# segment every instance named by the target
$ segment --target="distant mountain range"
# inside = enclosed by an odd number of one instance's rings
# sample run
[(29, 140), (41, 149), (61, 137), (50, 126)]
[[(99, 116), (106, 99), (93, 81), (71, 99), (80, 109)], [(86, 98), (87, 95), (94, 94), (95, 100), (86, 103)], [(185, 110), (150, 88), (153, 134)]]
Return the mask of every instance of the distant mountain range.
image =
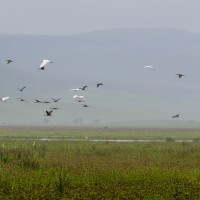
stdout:
[[(180, 121), (199, 121), (200, 117), (200, 81), (199, 77), (200, 71), (200, 35), (177, 29), (163, 28), (161, 29), (122, 29), (104, 30), (64, 36), (16, 35), (0, 35), (0, 96), (10, 96), (10, 101), (4, 103), (0, 101), (0, 124), (9, 125), (9, 124), (20, 125), (40, 125), (44, 124), (55, 125), (76, 125), (75, 120), (81, 118), (81, 124), (90, 126), (98, 123), (104, 125), (109, 123), (113, 124), (139, 121), (148, 122), (146, 121), (167, 120), (167, 126), (170, 127), (171, 116), (180, 113)], [(89, 85), (86, 90), (79, 93), (85, 96), (89, 107), (85, 108), (73, 101), (72, 96), (77, 93), (70, 91), (70, 89), (84, 86)], [(52, 98), (61, 98), (63, 99), (57, 104), (53, 103), (50, 105), (39, 105), (34, 103), (34, 99), (50, 100)], [(45, 111), (52, 105), (58, 105), (61, 109), (53, 112), (53, 118), (48, 118), (44, 117)], [(49, 59), (53, 61), (53, 64), (47, 66), (47, 70), (41, 71), (38, 68), (42, 59)], [(18, 101), (19, 96), (25, 98), (31, 103), (24, 104)], [(151, 71), (143, 68), (147, 65), (155, 66), (156, 71)], [(178, 80), (176, 73), (182, 73), (186, 76)], [(99, 82), (104, 82), (103, 86), (97, 89), (95, 84)], [(21, 93), (16, 89), (23, 86), (28, 87)], [(7, 65), (5, 59), (11, 59), (15, 61)]]

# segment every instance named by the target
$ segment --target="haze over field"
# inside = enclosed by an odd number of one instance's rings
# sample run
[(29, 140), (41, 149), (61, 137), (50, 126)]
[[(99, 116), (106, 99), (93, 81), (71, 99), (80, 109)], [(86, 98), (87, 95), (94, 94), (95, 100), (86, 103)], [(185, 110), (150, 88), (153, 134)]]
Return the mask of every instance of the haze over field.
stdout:
[(14, 0), (16, 1), (9, 0), (1, 2), (0, 13), (0, 20), (1, 28), (0, 32), (3, 34), (33, 34), (56, 35), (66, 35), (103, 29), (124, 28), (144, 28), (175, 27), (199, 33), (200, 29), (198, 22), (200, 15), (199, 11), (200, 7), (200, 3), (199, 0), (170, 0), (166, 1), (154, 0), (148, 1), (150, 0), (103, 0), (99, 1), (89, 0), (75, 0), (71, 1), (67, 0), (59, 0), (55, 1), (43, 0)]
[[(101, 121), (105, 124), (112, 122), (127, 122), (142, 120), (171, 120), (171, 116), (177, 113), (181, 113), (181, 120), (198, 120), (200, 115), (200, 110), (198, 110), (200, 97), (199, 90), (199, 73), (200, 59), (198, 55), (200, 48), (200, 35), (177, 29), (112, 29), (92, 32), (67, 36), (0, 36), (0, 53), (2, 60), (0, 67), (1, 73), (1, 83), (0, 87), (2, 96), (10, 96), (10, 100), (7, 103), (1, 102), (0, 106), (2, 111), (1, 123), (10, 124), (39, 124), (43, 123), (45, 110), (53, 106), (57, 106), (62, 109), (53, 112), (53, 117), (49, 119), (51, 125), (68, 125), (73, 123), (75, 119), (82, 118), (82, 123), (86, 125)], [(74, 94), (84, 95), (87, 100), (88, 108), (83, 108), (78, 102), (74, 102), (72, 98)], [(47, 70), (43, 71), (38, 70), (40, 63), (43, 58), (48, 58), (54, 62), (48, 65)], [(59, 98), (62, 97), (59, 103), (43, 104), (35, 104), (33, 99), (38, 99), (42, 101), (48, 101), (52, 98)], [(84, 91), (74, 92), (69, 89), (81, 87), (88, 84), (88, 88)], [(151, 65), (155, 67), (157, 71), (152, 71), (143, 68), (146, 65)], [(8, 65), (3, 61), (8, 58), (12, 58), (15, 62)], [(15, 98), (22, 97), (28, 100), (29, 103), (21, 102)], [(184, 73), (186, 76), (180, 79), (177, 78), (176, 73)], [(16, 89), (23, 86), (28, 86), (22, 93)], [(96, 82), (104, 82), (103, 86), (97, 89)]]
[[(168, 126), (188, 126), (195, 127), (199, 125), (194, 122), (200, 119), (199, 101), (200, 97), (199, 90), (200, 86), (199, 73), (200, 60), (199, 56), (200, 48), (200, 28), (197, 23), (199, 12), (200, 2), (195, 0), (189, 2), (180, 0), (163, 2), (157, 0), (140, 2), (133, 0), (110, 0), (98, 2), (90, 0), (77, 0), (72, 2), (61, 0), (54, 2), (36, 0), (32, 1), (19, 0), (14, 2), (8, 1), (3, 2), (0, 8), (0, 21), (1, 25), (0, 36), (0, 70), (1, 74), (0, 97), (9, 96), (8, 103), (0, 102), (0, 124), (11, 125), (77, 125), (79, 121), (83, 125), (108, 126), (113, 125), (136, 126), (156, 126), (164, 124)], [(87, 100), (88, 108), (84, 108), (72, 98), (75, 94), (84, 95)], [(38, 68), (42, 59), (50, 59), (54, 63), (47, 66), (47, 70), (41, 71)], [(62, 98), (58, 103), (44, 104), (35, 104), (34, 99), (50, 102), (51, 98)], [(59, 107), (60, 109), (52, 112), (53, 117), (44, 117), (45, 111), (51, 107)], [(89, 85), (85, 91), (74, 92), (69, 89), (81, 87), (85, 85)], [(156, 68), (155, 72), (144, 68), (147, 64)], [(171, 116), (180, 113), (180, 119), (171, 120)], [(186, 74), (184, 78), (178, 79), (176, 73)], [(95, 84), (102, 81), (103, 86), (97, 89)], [(5, 59), (13, 59), (14, 63), (6, 64)], [(24, 86), (28, 87), (22, 92), (16, 89)], [(24, 98), (30, 102), (21, 102), (16, 98)]]

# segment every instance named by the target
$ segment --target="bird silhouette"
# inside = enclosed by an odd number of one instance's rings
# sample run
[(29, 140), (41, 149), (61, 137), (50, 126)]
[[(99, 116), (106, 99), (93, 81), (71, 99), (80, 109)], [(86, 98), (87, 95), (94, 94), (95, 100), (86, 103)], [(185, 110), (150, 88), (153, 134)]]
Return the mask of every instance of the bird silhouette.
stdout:
[(44, 116), (53, 116), (51, 115), (53, 111), (54, 110), (49, 110), (51, 111), (46, 111), (46, 115)]
[(186, 75), (180, 74), (175, 74), (179, 77), (177, 78), (181, 78)]
[(17, 88), (18, 90), (22, 92), (26, 87), (25, 86), (21, 88)]
[(40, 101), (36, 99), (35, 98), (35, 103), (42, 103), (42, 101)]
[(44, 103), (50, 103), (52, 102), (46, 101), (41, 102)]
[(84, 90), (89, 86), (82, 86), (84, 87), (78, 89)]
[(49, 109), (56, 110), (61, 109), (57, 107), (53, 107)]
[(51, 98), (54, 102), (58, 102), (61, 98), (56, 99), (52, 98)]
[(82, 107), (90, 107), (88, 105), (84, 104), (82, 104)]
[(175, 114), (177, 115), (172, 116), (172, 118), (177, 118), (181, 115), (179, 114)]
[(19, 100), (23, 102), (27, 102), (28, 104), (28, 101), (22, 98), (18, 98)]
[(99, 86), (103, 86), (103, 83), (97, 83), (97, 89)]
[(8, 59), (6, 60), (7, 64), (8, 64), (15, 61)]

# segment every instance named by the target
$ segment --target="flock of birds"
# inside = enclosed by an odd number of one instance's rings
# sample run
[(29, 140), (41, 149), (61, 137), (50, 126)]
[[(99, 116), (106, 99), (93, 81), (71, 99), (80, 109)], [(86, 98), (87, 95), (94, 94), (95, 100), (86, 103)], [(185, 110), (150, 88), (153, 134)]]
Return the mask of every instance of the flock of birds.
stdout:
[[(77, 95), (74, 95), (73, 98), (76, 101), (82, 103), (82, 107), (89, 107), (86, 103), (85, 105), (86, 99), (84, 96)], [(47, 59), (43, 59), (45, 60), (42, 60), (40, 65), (38, 69), (41, 70), (46, 70), (46, 66), (50, 63), (54, 63), (53, 62)], [(50, 116), (52, 117), (53, 110), (56, 110), (60, 108), (56, 107), (51, 107), (50, 110), (46, 110), (45, 116)], [(73, 91), (84, 91), (89, 86), (83, 86), (83, 87), (72, 89), (70, 90)], [(34, 103), (43, 103), (47, 104), (52, 102), (49, 101), (41, 101), (37, 99), (36, 98)], [(11, 97), (1, 97), (0, 100), (1, 101), (5, 102)], [(52, 99), (55, 104), (63, 98), (56, 98), (58, 99), (52, 98), (50, 99)], [(24, 87), (18, 88), (16, 89), (20, 91), (21, 92), (23, 92), (26, 87), (27, 86), (22, 86)], [(23, 102), (29, 103), (26, 99), (22, 98), (16, 98)], [(8, 59), (6, 61), (7, 65), (15, 61)], [(103, 83), (97, 83), (96, 86), (98, 89), (101, 86), (103, 86)]]
[[(151, 70), (156, 71), (155, 67), (151, 66), (144, 66), (145, 69), (147, 69)], [(175, 75), (179, 76), (177, 77), (180, 78), (181, 78), (186, 75), (179, 73)], [(176, 114), (171, 117), (173, 118), (179, 118), (180, 114)]]
[[(78, 102), (81, 103), (82, 107), (90, 107), (84, 102), (86, 102), (86, 98), (84, 96), (75, 94), (73, 97), (73, 99)], [(53, 62), (47, 59), (43, 59), (45, 60), (42, 60), (40, 65), (38, 69), (41, 70), (46, 70), (47, 65), (53, 63)], [(51, 107), (50, 110), (46, 110), (45, 116), (52, 116), (53, 110), (55, 110), (60, 109), (57, 107)], [(76, 91), (74, 92), (81, 91), (85, 91), (88, 86), (86, 84), (85, 86), (77, 88), (71, 89), (71, 91)], [(155, 67), (151, 66), (144, 66), (145, 69), (147, 69), (151, 70), (156, 71)], [(52, 103), (49, 101), (41, 101), (37, 99), (35, 99), (35, 103)], [(0, 101), (6, 102), (10, 97), (2, 97), (1, 99), (0, 97)], [(20, 88), (16, 88), (21, 92), (23, 92), (26, 87), (27, 86), (24, 86)], [(58, 99), (52, 98), (50, 99), (54, 100), (52, 101), (56, 103), (62, 99), (60, 98), (56, 98)], [(22, 98), (18, 98), (20, 101), (28, 103), (28, 101), (26, 99)], [(5, 60), (7, 64), (14, 62), (14, 61), (10, 59), (6, 59), (8, 60)], [(103, 86), (103, 83), (97, 83), (96, 86), (98, 89), (101, 86)], [(184, 75), (179, 73), (175, 75), (179, 76), (177, 77), (180, 78), (181, 78), (186, 75)], [(175, 114), (177, 115), (173, 115), (172, 118), (177, 118), (181, 115), (179, 114)]]

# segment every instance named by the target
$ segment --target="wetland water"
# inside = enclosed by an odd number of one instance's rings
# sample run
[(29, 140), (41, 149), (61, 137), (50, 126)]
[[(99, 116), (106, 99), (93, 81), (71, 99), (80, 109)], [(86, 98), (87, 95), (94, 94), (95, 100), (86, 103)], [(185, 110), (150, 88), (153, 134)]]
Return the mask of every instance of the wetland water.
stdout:
[[(46, 141), (81, 141), (96, 142), (119, 142), (123, 143), (134, 142), (169, 142), (166, 140), (147, 140), (149, 139), (143, 140), (112, 140), (104, 139), (106, 140), (100, 139), (70, 139), (62, 138), (64, 139), (58, 138), (38, 138), (36, 139), (27, 139), (27, 140), (33, 140)], [(173, 140), (173, 142), (194, 142), (194, 140)], [(21, 140), (26, 140), (25, 138)]]

